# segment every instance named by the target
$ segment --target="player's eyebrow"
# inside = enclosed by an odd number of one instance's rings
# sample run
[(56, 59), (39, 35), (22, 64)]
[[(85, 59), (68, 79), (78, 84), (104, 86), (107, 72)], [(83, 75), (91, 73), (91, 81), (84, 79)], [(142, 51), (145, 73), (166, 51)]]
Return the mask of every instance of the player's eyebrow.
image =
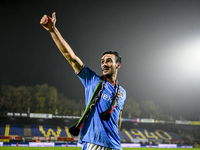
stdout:
[[(112, 61), (112, 58), (110, 57), (106, 58), (105, 59), (111, 59)], [(105, 60), (103, 59), (105, 58), (101, 58), (101, 60)]]

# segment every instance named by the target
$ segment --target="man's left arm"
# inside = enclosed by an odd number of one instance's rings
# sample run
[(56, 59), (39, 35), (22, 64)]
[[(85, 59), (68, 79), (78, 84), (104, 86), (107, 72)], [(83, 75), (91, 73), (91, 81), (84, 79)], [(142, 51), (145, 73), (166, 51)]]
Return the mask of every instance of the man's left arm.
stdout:
[(119, 136), (119, 132), (121, 127), (121, 123), (122, 111), (121, 111), (119, 116), (118, 123), (118, 134)]

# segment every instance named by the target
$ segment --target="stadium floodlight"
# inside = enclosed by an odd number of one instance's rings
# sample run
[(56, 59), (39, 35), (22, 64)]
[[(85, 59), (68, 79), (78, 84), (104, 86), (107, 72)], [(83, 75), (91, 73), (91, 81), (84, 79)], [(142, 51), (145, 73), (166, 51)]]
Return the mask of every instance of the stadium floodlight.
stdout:
[(174, 63), (175, 67), (179, 73), (184, 74), (185, 77), (199, 77), (200, 73), (200, 39), (198, 39), (198, 40), (183, 44), (181, 48), (180, 46), (175, 55), (174, 59), (175, 57)]

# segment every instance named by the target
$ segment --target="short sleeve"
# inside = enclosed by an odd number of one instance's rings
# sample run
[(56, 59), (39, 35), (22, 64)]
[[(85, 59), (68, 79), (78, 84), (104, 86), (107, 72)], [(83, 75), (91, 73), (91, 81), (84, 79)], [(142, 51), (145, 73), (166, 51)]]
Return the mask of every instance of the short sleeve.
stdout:
[(90, 85), (94, 83), (98, 78), (99, 81), (99, 76), (93, 71), (90, 69), (85, 65), (80, 69), (80, 70), (78, 74), (77, 75), (81, 81), (85, 88)]

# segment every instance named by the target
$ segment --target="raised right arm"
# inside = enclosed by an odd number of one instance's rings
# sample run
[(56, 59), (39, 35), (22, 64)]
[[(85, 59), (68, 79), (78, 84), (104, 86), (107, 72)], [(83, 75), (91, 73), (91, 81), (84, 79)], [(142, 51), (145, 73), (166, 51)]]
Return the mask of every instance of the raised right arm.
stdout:
[(58, 48), (63, 55), (68, 61), (76, 73), (78, 73), (83, 64), (79, 57), (77, 57), (69, 45), (64, 39), (58, 30), (55, 26), (56, 21), (56, 17), (55, 12), (52, 14), (52, 18), (46, 15), (43, 16), (40, 22), (41, 25), (48, 31), (49, 31), (52, 37)]

